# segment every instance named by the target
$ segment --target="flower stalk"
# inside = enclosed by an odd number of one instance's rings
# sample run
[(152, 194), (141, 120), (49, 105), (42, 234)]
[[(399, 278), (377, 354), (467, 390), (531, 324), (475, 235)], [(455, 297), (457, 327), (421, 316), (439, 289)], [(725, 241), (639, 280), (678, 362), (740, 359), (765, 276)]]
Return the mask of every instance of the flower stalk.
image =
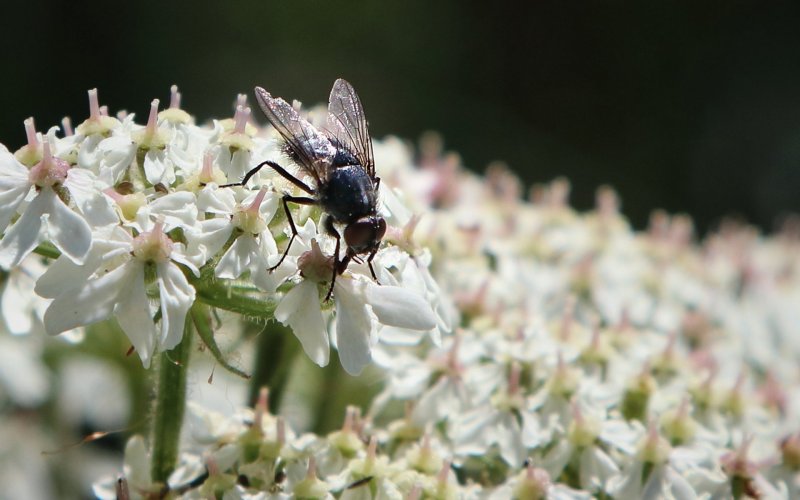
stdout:
[(166, 485), (167, 480), (174, 469), (177, 461), (181, 428), (186, 405), (186, 386), (189, 361), (192, 349), (192, 321), (188, 317), (184, 327), (184, 334), (180, 343), (172, 350), (161, 353), (159, 357), (158, 370), (158, 380), (154, 410), (152, 417), (152, 434), (151, 438), (152, 454), (151, 473), (153, 481)]

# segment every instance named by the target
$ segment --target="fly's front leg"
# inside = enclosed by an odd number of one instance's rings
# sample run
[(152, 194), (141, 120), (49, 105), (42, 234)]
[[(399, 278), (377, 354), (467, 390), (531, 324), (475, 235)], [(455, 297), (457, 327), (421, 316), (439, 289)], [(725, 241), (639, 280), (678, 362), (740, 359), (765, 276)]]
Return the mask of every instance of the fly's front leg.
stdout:
[(277, 264), (268, 269), (269, 273), (273, 271), (283, 262), (287, 255), (295, 238), (298, 233), (290, 211), (288, 206), (288, 202), (304, 205), (314, 205), (318, 203), (316, 199), (305, 197), (298, 197), (287, 195), (283, 195), (282, 202), (287, 219), (289, 223), (292, 234), (288, 244), (282, 256)]
[(335, 238), (336, 242), (333, 258), (332, 275), (330, 285), (327, 293), (324, 301), (327, 301), (331, 298), (335, 283), (336, 278), (338, 274), (342, 274), (346, 268), (352, 256), (348, 253), (343, 259), (339, 260), (339, 255), (341, 244), (341, 236), (333, 225), (333, 221), (330, 217), (326, 217), (323, 223), (323, 225), (327, 233)]
[(380, 283), (378, 279), (374, 270), (372, 262), (377, 252), (377, 248), (370, 253), (370, 254), (367, 260), (368, 266), (372, 276), (375, 282), (379, 285), (380, 285)]
[(276, 163), (270, 160), (266, 160), (247, 172), (241, 182), (225, 184), (219, 187), (223, 187), (243, 186), (259, 171), (265, 166), (267, 166), (271, 168), (284, 178), (302, 190), (311, 195), (316, 194), (314, 190), (302, 181), (293, 175)]

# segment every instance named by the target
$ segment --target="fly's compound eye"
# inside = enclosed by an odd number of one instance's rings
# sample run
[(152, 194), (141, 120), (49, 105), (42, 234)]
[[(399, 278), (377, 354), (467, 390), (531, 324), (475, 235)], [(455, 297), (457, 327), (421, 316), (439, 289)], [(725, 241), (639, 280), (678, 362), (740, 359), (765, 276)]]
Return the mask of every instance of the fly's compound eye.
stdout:
[(381, 217), (378, 221), (376, 233), (376, 241), (379, 242), (382, 240), (385, 234), (387, 227), (385, 220)]
[(357, 253), (364, 253), (370, 251), (378, 246), (386, 230), (386, 224), (383, 219), (369, 218), (352, 223), (345, 228), (344, 237), (346, 244)]

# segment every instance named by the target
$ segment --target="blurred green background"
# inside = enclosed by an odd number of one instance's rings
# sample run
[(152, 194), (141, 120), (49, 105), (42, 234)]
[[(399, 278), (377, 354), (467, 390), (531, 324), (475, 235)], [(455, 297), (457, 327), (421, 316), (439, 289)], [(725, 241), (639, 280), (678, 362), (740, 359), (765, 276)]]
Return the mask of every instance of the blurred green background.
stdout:
[(40, 129), (58, 123), (64, 114), (78, 123), (88, 115), (86, 90), (98, 86), (102, 104), (144, 115), (152, 98), (168, 99), (169, 85), (179, 84), (186, 108), (201, 120), (230, 115), (235, 95), (261, 85), (278, 95), (312, 104), (325, 101), (334, 78), (349, 79), (361, 94), (374, 135), (395, 134), (414, 141), (424, 130), (440, 130), (448, 148), (460, 152), (467, 166), (479, 172), (492, 160), (505, 160), (528, 184), (566, 175), (572, 180), (575, 205), (588, 208), (598, 184), (611, 183), (621, 192), (625, 211), (640, 228), (653, 207), (690, 212), (704, 230), (726, 215), (736, 214), (770, 229), (782, 212), (800, 209), (800, 3), (725, 1), (689, 2), (550, 2), (380, 1), (81, 2), (30, 0), (5, 4), (0, 29), (3, 76), (0, 97), (0, 141), (12, 149), (24, 144), (23, 118), (34, 116)]

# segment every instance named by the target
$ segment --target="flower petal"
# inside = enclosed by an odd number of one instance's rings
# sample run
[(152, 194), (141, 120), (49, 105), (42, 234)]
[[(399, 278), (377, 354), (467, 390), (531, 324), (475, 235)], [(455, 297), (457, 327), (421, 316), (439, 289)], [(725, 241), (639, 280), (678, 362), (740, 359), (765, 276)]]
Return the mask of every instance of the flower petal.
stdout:
[(127, 284), (131, 277), (129, 265), (124, 265), (96, 279), (86, 282), (82, 288), (74, 290), (59, 296), (51, 303), (44, 316), (44, 322), (46, 330), (52, 336), (79, 326), (87, 325), (106, 319), (111, 316), (118, 294)]
[(91, 171), (84, 169), (74, 168), (69, 170), (68, 176), (64, 183), (76, 205), (89, 224), (96, 227), (119, 223), (119, 219), (110, 199), (102, 193), (102, 187)]
[(165, 152), (162, 150), (151, 150), (146, 153), (144, 161), (144, 170), (148, 182), (153, 185), (160, 183), (170, 187), (175, 181), (175, 174), (171, 162), (167, 161)]
[(3, 148), (0, 152), (0, 232), (4, 231), (11, 219), (17, 212), (18, 208), (25, 198), (31, 187), (29, 180), (29, 172), (13, 155)]
[(436, 327), (437, 319), (427, 301), (420, 295), (409, 291), (401, 287), (377, 285), (369, 282), (366, 286), (366, 300), (372, 307), (374, 313), (382, 324), (415, 330), (428, 330)]
[(362, 295), (356, 292), (356, 284), (347, 279), (342, 278), (336, 281), (334, 293), (336, 304), (336, 332), (337, 346), (341, 363), (346, 372), (352, 375), (358, 375), (371, 360), (371, 340), (373, 327), (371, 319), (363, 301)]
[(157, 332), (152, 317), (152, 313), (146, 293), (144, 281), (144, 263), (133, 259), (125, 266), (127, 273), (123, 284), (118, 293), (117, 303), (114, 309), (114, 314), (120, 326), (126, 334), (137, 352), (145, 368), (149, 368), (151, 358), (155, 349)]
[(0, 267), (6, 269), (17, 266), (42, 240), (41, 232), (42, 216), (51, 206), (51, 198), (57, 195), (50, 189), (43, 189), (28, 206), (23, 214), (5, 234), (0, 243)]
[(256, 240), (252, 235), (246, 234), (241, 234), (234, 242), (218, 262), (215, 273), (218, 278), (229, 279), (236, 279), (249, 269), (251, 260), (258, 258), (258, 244)]
[(317, 284), (309, 280), (303, 280), (295, 286), (286, 294), (277, 307), (274, 314), (276, 319), (285, 325), (290, 327), (295, 335), (301, 343), (307, 356), (315, 363), (320, 366), (326, 366), (329, 361), (329, 353), (330, 349), (329, 340), (319, 301), (319, 294)]
[[(92, 241), (91, 228), (85, 219), (70, 209), (58, 196), (53, 193), (48, 218), (48, 234), (51, 242), (65, 255), (78, 265), (83, 263), (91, 247)], [(40, 197), (50, 190), (44, 189), (39, 193)]]
[(158, 281), (160, 294), (161, 314), (161, 334), (160, 345), (162, 349), (168, 350), (176, 347), (182, 338), (186, 315), (195, 299), (195, 290), (189, 283), (182, 271), (173, 263), (167, 262), (158, 265)]

